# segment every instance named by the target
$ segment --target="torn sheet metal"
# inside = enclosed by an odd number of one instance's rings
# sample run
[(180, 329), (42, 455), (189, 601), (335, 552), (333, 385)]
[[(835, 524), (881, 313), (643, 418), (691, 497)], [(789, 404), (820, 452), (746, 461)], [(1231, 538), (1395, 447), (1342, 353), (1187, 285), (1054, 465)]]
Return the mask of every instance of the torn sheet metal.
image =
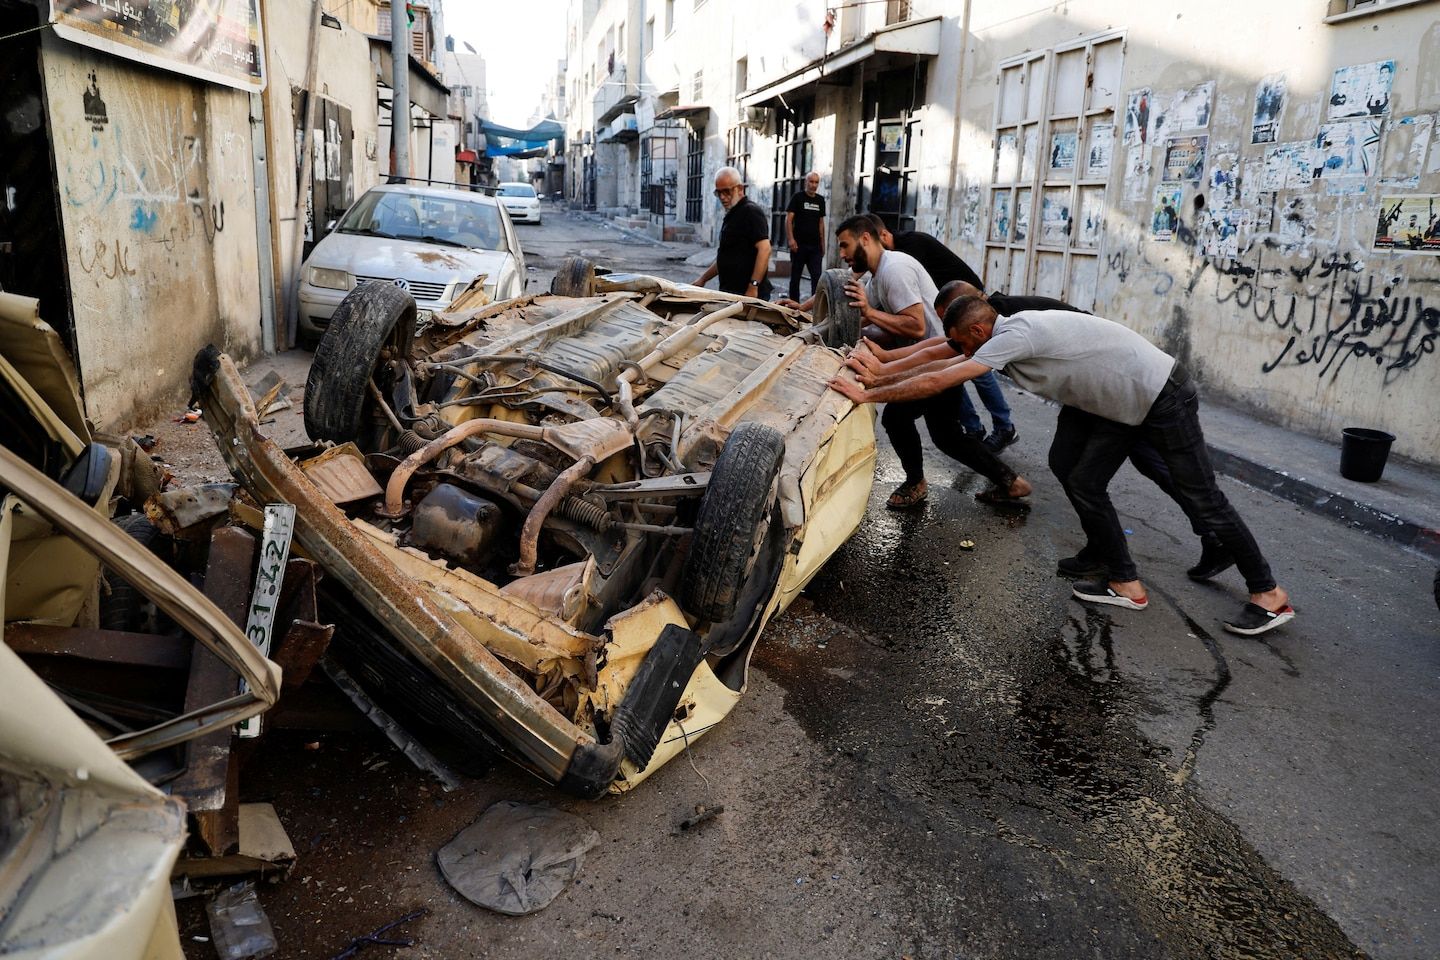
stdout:
[(0, 853), (0, 901), (7, 906), (0, 918), (0, 955), (31, 960), (61, 956), (75, 960), (178, 960), (182, 958), (169, 882), (170, 873), (186, 836), (184, 804), (154, 789), (107, 748), (9, 648), (0, 643), (0, 803), (8, 812), (7, 832), (17, 840)]

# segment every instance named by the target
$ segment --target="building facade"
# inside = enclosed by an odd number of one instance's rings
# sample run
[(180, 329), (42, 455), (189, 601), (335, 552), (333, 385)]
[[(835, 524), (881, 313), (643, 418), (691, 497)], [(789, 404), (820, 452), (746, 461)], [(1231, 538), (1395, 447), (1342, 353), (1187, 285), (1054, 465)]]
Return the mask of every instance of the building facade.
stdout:
[[(592, 165), (595, 188), (572, 166), (567, 190), (593, 207), (646, 217), (657, 181), (675, 197), (659, 208), (713, 240), (719, 210), (707, 191), (715, 170), (728, 161), (745, 171), (752, 198), (772, 209), (778, 242), (785, 204), (809, 168), (820, 172), (832, 219), (872, 209), (895, 227), (935, 233), (975, 266), (992, 289), (1056, 296), (1128, 324), (1179, 356), (1215, 392), (1292, 428), (1334, 438), (1347, 425), (1379, 427), (1397, 435), (1396, 452), (1440, 465), (1440, 362), (1432, 357), (1440, 334), (1440, 24), (1436, 0), (1294, 0), (1162, 10), (1142, 0), (1088, 0), (1026, 12), (1000, 0), (910, 0), (833, 6), (817, 0), (762, 4), (751, 0), (574, 0), (570, 30), (571, 149)], [(617, 82), (637, 120), (634, 148), (622, 161), (600, 150), (614, 135), (614, 103), (599, 91)], [(610, 45), (623, 21), (636, 43)]]

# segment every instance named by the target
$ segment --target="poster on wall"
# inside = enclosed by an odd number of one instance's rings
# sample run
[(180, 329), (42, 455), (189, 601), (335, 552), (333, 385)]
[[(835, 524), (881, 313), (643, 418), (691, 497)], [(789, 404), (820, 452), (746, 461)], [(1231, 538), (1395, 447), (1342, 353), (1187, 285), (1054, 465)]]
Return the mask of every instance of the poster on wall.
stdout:
[(1074, 242), (1076, 246), (1092, 248), (1098, 245), (1103, 226), (1104, 214), (1104, 189), (1098, 188), (1082, 188), (1080, 197), (1078, 225)]
[(1048, 189), (1042, 192), (1041, 214), (1039, 243), (1046, 246), (1065, 246), (1071, 229), (1071, 213), (1069, 199), (1069, 188), (1062, 189)]
[(1150, 147), (1143, 145), (1137, 145), (1127, 149), (1123, 182), (1123, 199), (1127, 202), (1143, 202), (1147, 196), (1146, 192), (1150, 176)]
[(1307, 140), (1267, 146), (1263, 156), (1263, 165), (1258, 185), (1261, 190), (1270, 191), (1310, 187), (1313, 179), (1314, 165), (1312, 158), (1314, 145)]
[(181, 4), (172, 0), (50, 0), (50, 16), (56, 35), (66, 40), (172, 72), (252, 92), (263, 91), (265, 84), (264, 56), (258, 0), (206, 0)]
[(1201, 250), (1204, 255), (1213, 259), (1236, 259), (1239, 255), (1239, 242), (1242, 231), (1249, 231), (1249, 211), (1235, 210), (1213, 211), (1204, 219), (1201, 229)]
[(1287, 97), (1287, 80), (1284, 74), (1274, 74), (1261, 79), (1256, 89), (1251, 131), (1251, 144), (1271, 143), (1278, 142), (1278, 134), (1283, 118)]
[(1036, 156), (1039, 148), (1038, 143), (1038, 128), (1034, 125), (1030, 125), (1024, 132), (1022, 144), (1020, 182), (1031, 182), (1035, 176), (1037, 163)]
[(1002, 190), (994, 193), (992, 200), (990, 239), (997, 242), (1008, 242), (1011, 225), (1010, 194), (1008, 190)]
[(1014, 182), (1017, 176), (1019, 157), (1019, 146), (1017, 134), (1013, 132), (1006, 132), (999, 135), (997, 145), (997, 163), (995, 177), (996, 183), (1007, 183)]
[(1014, 242), (1023, 242), (1028, 238), (1031, 210), (1031, 191), (1027, 189), (1017, 192), (1014, 228)]
[(980, 218), (982, 210), (981, 189), (978, 185), (968, 185), (965, 189), (963, 201), (963, 216), (961, 232), (962, 239), (972, 242), (978, 239)]
[(1111, 170), (1114, 145), (1114, 122), (1095, 122), (1090, 127), (1084, 175), (1087, 179), (1107, 179)]
[(1239, 157), (1237, 153), (1229, 151), (1220, 151), (1217, 146), (1206, 180), (1209, 193), (1208, 206), (1213, 210), (1227, 210), (1236, 205), (1238, 198), (1238, 185), (1240, 173)]
[(1207, 129), (1210, 122), (1215, 84), (1213, 80), (1176, 93), (1166, 107), (1155, 115), (1151, 139), (1197, 130)]
[(1162, 171), (1162, 182), (1200, 182), (1204, 173), (1208, 136), (1173, 137), (1165, 139), (1164, 156)]
[(1321, 124), (1312, 156), (1316, 176), (1324, 179), (1337, 178), (1361, 178), (1371, 176), (1377, 168), (1380, 142), (1380, 120), (1360, 119)]
[(1334, 72), (1328, 106), (1328, 118), (1332, 120), (1388, 114), (1390, 97), (1395, 71), (1395, 60), (1387, 60), (1370, 63), (1343, 67)]
[(1416, 188), (1425, 169), (1426, 155), (1430, 145), (1435, 117), (1431, 113), (1390, 120), (1387, 125), (1380, 168), (1380, 184), (1387, 186)]
[(1078, 134), (1073, 131), (1052, 134), (1049, 166), (1051, 171), (1072, 170), (1076, 167), (1076, 156), (1078, 148)]
[(1147, 142), (1150, 118), (1150, 108), (1151, 92), (1149, 88), (1142, 88), (1128, 93), (1127, 97), (1122, 141), (1123, 145), (1129, 147), (1139, 146)]
[(1440, 255), (1440, 195), (1426, 195), (1382, 196), (1373, 246), (1376, 251), (1397, 251)]
[(1180, 186), (1171, 185), (1156, 188), (1153, 193), (1151, 223), (1151, 240), (1166, 242), (1172, 241), (1178, 226), (1183, 193)]

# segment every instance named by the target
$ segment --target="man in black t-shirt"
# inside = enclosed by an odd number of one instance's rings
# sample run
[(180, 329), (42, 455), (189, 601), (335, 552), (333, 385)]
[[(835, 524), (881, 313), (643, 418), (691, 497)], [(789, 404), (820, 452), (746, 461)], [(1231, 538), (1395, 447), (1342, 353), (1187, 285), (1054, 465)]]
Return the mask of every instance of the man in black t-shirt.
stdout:
[(722, 224), (715, 262), (696, 281), (697, 286), (703, 286), (718, 275), (718, 288), (725, 292), (769, 300), (772, 288), (768, 278), (771, 244), (769, 238), (769, 218), (763, 209), (745, 196), (745, 188), (738, 170), (729, 166), (721, 168), (715, 178), (715, 194), (727, 211)]
[(820, 175), (812, 171), (805, 178), (803, 191), (792, 196), (787, 208), (785, 223), (790, 259), (789, 299), (798, 301), (802, 269), (808, 270), (811, 283), (811, 294), (815, 293), (823, 264), (825, 228), (825, 198), (818, 194)]

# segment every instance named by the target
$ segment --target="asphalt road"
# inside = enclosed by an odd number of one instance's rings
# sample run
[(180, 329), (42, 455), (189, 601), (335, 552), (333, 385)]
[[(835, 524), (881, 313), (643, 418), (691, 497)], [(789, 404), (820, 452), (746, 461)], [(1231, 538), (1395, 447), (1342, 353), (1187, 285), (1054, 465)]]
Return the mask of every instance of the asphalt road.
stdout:
[[(420, 906), (432, 912), (405, 929), (420, 942), (395, 957), (998, 958), (1440, 957), (1440, 767), (1434, 746), (1440, 689), (1440, 620), (1430, 595), (1433, 571), (1416, 556), (1228, 480), (1222, 482), (1294, 596), (1299, 618), (1261, 641), (1224, 635), (1218, 622), (1244, 599), (1238, 574), (1199, 586), (1182, 575), (1199, 551), (1178, 509), (1127, 467), (1112, 487), (1154, 601), (1146, 612), (1086, 610), (1053, 573), (1054, 561), (1079, 547), (1079, 525), (1043, 466), (1055, 408), (1011, 390), (1022, 439), (1006, 456), (1038, 486), (1029, 514), (1000, 514), (973, 501), (981, 479), (931, 453), (929, 502), (915, 513), (889, 513), (882, 502), (901, 475), (886, 447), (866, 523), (760, 642), (746, 697), (723, 725), (629, 796), (582, 804), (502, 766), (445, 795), (382, 740), (364, 733), (270, 737), (244, 771), (245, 798), (274, 801), (302, 857), (293, 877), (262, 894), (285, 957), (333, 957), (353, 938)], [(449, 888), (433, 864), (435, 851), (498, 799), (547, 802), (583, 816), (602, 836), (575, 884), (539, 915), (508, 919), (469, 905)], [(580, 248), (683, 280), (693, 273), (668, 248), (616, 243), (614, 231), (551, 214), (543, 227), (521, 229), (537, 275)], [(200, 911), (191, 903), (180, 914), (191, 957), (211, 956)], [(726, 812), (692, 833), (675, 830), (696, 803), (723, 804)]]

